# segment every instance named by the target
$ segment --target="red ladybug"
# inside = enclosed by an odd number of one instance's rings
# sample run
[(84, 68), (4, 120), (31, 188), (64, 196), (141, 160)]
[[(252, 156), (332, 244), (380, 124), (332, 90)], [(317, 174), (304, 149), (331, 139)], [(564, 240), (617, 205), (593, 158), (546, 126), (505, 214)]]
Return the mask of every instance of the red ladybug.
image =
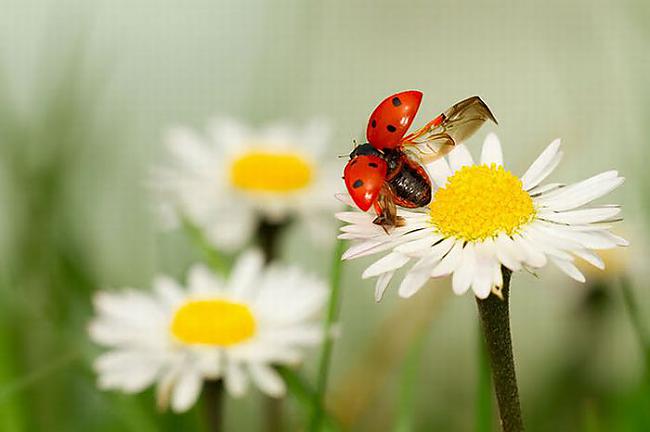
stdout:
[(378, 215), (374, 222), (385, 228), (402, 225), (403, 221), (396, 215), (396, 205), (408, 208), (422, 207), (429, 204), (432, 194), (430, 178), (422, 165), (446, 155), (456, 144), (464, 141), (477, 131), (486, 120), (497, 121), (486, 105), (477, 95), (459, 102), (413, 133), (406, 135), (421, 103), (422, 92), (412, 90), (395, 94), (383, 100), (371, 114), (366, 133), (368, 143), (356, 147), (350, 154), (350, 160), (344, 169), (344, 180), (349, 193), (356, 205), (364, 212), (374, 207)]

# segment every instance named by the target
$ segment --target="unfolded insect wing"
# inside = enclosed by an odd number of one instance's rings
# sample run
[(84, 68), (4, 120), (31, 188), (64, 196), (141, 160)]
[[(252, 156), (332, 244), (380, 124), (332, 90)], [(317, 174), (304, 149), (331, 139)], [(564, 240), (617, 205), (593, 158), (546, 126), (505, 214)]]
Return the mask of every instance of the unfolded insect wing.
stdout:
[(349, 161), (344, 170), (344, 180), (349, 194), (357, 206), (363, 211), (367, 211), (377, 199), (386, 179), (387, 165), (385, 161), (379, 157), (364, 155), (355, 157)]
[(403, 145), (408, 151), (416, 156), (424, 163), (430, 162), (443, 156), (452, 150), (454, 146), (466, 140), (476, 132), (486, 121), (490, 120), (497, 124), (496, 119), (486, 104), (477, 96), (473, 96), (457, 103), (422, 128), (404, 138)]

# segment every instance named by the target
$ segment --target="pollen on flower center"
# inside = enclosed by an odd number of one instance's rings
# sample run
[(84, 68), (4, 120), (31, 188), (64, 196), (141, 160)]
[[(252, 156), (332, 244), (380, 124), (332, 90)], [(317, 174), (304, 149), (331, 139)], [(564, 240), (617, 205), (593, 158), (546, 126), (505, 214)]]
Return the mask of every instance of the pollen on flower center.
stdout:
[(233, 186), (242, 190), (263, 192), (282, 193), (293, 192), (309, 185), (312, 181), (314, 168), (311, 163), (300, 155), (288, 152), (282, 153), (258, 151), (251, 151), (234, 160), (230, 168), (230, 179)]
[(445, 236), (451, 236), (469, 241), (481, 240), (495, 236), (502, 232), (511, 235), (533, 218), (535, 211), (531, 197), (523, 188), (520, 180), (501, 166), (491, 165), (465, 166), (450, 177), (446, 186), (437, 190), (430, 206), (431, 223)]
[(171, 334), (178, 340), (187, 344), (200, 344), (224, 346), (228, 346), (239, 343), (250, 338), (255, 334), (256, 322), (249, 308), (244, 304), (216, 299), (212, 300), (202, 300), (188, 301), (178, 308), (174, 314), (170, 328)]

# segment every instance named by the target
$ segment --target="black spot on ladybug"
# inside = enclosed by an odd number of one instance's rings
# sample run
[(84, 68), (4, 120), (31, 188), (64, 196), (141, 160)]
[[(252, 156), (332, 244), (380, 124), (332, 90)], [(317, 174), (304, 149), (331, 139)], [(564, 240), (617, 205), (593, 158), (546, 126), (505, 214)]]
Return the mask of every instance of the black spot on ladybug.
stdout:
[(375, 128), (376, 126), (376, 120), (373, 119), (371, 122), (371, 127)]
[(396, 107), (400, 106), (401, 105), (401, 101), (398, 97), (394, 97), (392, 100), (392, 104)]
[(363, 185), (363, 181), (361, 179), (357, 179), (353, 184), (352, 187), (356, 189), (357, 188), (361, 187)]
[(389, 125), (391, 124), (387, 125), (387, 130), (390, 132), (394, 132), (396, 131), (396, 127), (393, 125)]
[(373, 168), (377, 168), (378, 166), (378, 164), (374, 162), (370, 162), (369, 164), (368, 162), (368, 166), (372, 167)]

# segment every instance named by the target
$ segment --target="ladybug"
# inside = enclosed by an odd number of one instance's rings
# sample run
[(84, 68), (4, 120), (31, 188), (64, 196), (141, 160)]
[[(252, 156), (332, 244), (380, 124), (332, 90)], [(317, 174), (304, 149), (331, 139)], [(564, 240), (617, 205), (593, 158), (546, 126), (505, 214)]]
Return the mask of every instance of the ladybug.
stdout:
[(370, 115), (366, 132), (367, 143), (355, 147), (345, 168), (343, 178), (352, 200), (363, 212), (373, 207), (378, 215), (374, 223), (380, 225), (387, 231), (390, 227), (403, 225), (402, 217), (397, 216), (396, 207), (415, 208), (427, 206), (432, 198), (431, 181), (423, 165), (442, 157), (477, 131), (488, 120), (498, 123), (487, 106), (477, 95), (460, 101), (418, 130), (407, 135), (408, 130), (419, 108), (423, 95), (421, 91), (411, 90), (394, 94), (383, 100)]

